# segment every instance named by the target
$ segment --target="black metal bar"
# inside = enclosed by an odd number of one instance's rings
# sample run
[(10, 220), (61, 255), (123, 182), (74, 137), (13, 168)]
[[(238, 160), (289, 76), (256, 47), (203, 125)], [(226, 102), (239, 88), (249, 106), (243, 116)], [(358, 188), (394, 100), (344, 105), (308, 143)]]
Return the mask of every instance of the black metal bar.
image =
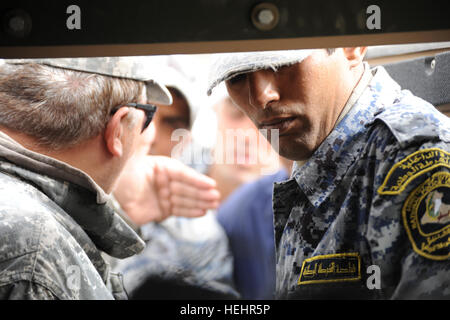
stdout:
[[(360, 35), (380, 33), (424, 31), (450, 29), (450, 21), (447, 8), (448, 1), (369, 0), (301, 0), (291, 1), (285, 0), (269, 1), (279, 9), (279, 22), (272, 30), (263, 31), (256, 28), (251, 19), (252, 8), (262, 1), (252, 0), (193, 0), (187, 1), (153, 0), (120, 0), (98, 1), (93, 0), (51, 1), (21, 0), (11, 1), (3, 0), (0, 4), (0, 16), (2, 20), (2, 27), (0, 31), (0, 54), (2, 47), (109, 44), (144, 44), (209, 41), (271, 39), (347, 35)], [(81, 30), (69, 30), (65, 24), (70, 16), (66, 11), (70, 5), (78, 5), (81, 11)], [(369, 16), (366, 11), (370, 5), (378, 5), (381, 13), (381, 29), (368, 29), (366, 23)], [(11, 22), (11, 15), (18, 12), (28, 16), (22, 20)], [(24, 23), (30, 24), (24, 32), (15, 34), (13, 29), (22, 27)]]

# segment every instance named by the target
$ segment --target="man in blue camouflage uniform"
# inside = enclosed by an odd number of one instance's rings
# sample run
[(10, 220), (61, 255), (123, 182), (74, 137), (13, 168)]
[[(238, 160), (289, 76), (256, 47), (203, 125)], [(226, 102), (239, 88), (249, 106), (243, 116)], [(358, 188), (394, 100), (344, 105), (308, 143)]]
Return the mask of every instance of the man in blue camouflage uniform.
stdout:
[[(101, 253), (123, 259), (142, 251), (145, 244), (126, 222), (114, 211), (112, 201), (108, 194), (112, 192), (123, 168), (133, 154), (138, 141), (151, 132), (151, 114), (143, 112), (144, 105), (137, 105), (149, 101), (170, 105), (171, 97), (166, 88), (144, 75), (139, 77), (140, 64), (120, 58), (88, 58), (90, 59), (7, 60), (0, 65), (0, 299), (101, 299), (126, 298), (121, 277), (111, 272)], [(146, 196), (160, 201), (154, 191)], [(197, 180), (186, 179), (191, 184)], [(160, 200), (167, 200), (169, 193)]]
[(221, 81), (226, 81), (229, 94), (238, 106), (262, 129), (279, 129), (279, 151), (281, 155), (296, 161), (291, 179), (274, 185), (274, 223), (277, 254), (277, 298), (285, 299), (339, 298), (402, 299), (450, 298), (450, 172), (450, 120), (427, 102), (404, 90), (380, 67), (370, 70), (367, 63), (362, 62), (366, 48), (342, 48), (334, 50), (303, 50), (287, 52), (247, 53), (220, 56), (211, 73), (211, 89)]

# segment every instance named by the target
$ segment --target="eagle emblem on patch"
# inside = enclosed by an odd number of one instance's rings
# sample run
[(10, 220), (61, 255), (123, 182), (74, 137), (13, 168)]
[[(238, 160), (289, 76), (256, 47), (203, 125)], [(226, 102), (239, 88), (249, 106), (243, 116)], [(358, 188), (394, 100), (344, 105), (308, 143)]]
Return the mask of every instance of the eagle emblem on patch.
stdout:
[(409, 238), (415, 252), (424, 257), (435, 260), (447, 260), (450, 256), (450, 173), (446, 172), (437, 172), (427, 179), (410, 193), (405, 202), (402, 209), (403, 222)]

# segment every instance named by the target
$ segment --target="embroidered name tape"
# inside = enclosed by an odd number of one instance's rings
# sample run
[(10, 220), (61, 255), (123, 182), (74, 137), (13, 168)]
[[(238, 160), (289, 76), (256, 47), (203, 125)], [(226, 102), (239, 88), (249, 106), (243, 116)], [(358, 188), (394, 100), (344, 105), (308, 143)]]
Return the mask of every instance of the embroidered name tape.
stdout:
[(304, 260), (299, 278), (297, 284), (300, 285), (318, 283), (349, 281), (356, 281), (361, 279), (361, 263), (359, 253), (338, 253), (340, 254), (320, 255)]
[(407, 186), (410, 182), (419, 176), (437, 167), (442, 166), (450, 168), (450, 153), (438, 148), (430, 148), (428, 149), (418, 150), (393, 166), (388, 173), (383, 183), (378, 189), (378, 193), (382, 195), (396, 195), (401, 193)]
[(445, 260), (450, 258), (450, 173), (446, 172), (437, 172), (430, 177), (410, 193), (403, 206), (402, 211), (403, 222), (410, 241), (415, 252), (424, 257), (434, 260)]

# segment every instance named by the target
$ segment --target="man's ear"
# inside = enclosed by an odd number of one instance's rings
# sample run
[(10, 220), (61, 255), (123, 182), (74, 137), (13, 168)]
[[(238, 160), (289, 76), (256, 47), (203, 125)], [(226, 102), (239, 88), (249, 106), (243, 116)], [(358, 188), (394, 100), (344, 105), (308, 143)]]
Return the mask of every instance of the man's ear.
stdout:
[(107, 149), (113, 156), (117, 157), (121, 157), (123, 153), (123, 148), (122, 137), (124, 132), (123, 127), (125, 118), (129, 112), (129, 107), (121, 107), (111, 118), (108, 123), (104, 134), (104, 138), (106, 143)]
[(343, 48), (344, 54), (347, 59), (349, 63), (349, 68), (353, 68), (361, 63), (367, 51), (367, 47), (351, 47), (347, 48)]

